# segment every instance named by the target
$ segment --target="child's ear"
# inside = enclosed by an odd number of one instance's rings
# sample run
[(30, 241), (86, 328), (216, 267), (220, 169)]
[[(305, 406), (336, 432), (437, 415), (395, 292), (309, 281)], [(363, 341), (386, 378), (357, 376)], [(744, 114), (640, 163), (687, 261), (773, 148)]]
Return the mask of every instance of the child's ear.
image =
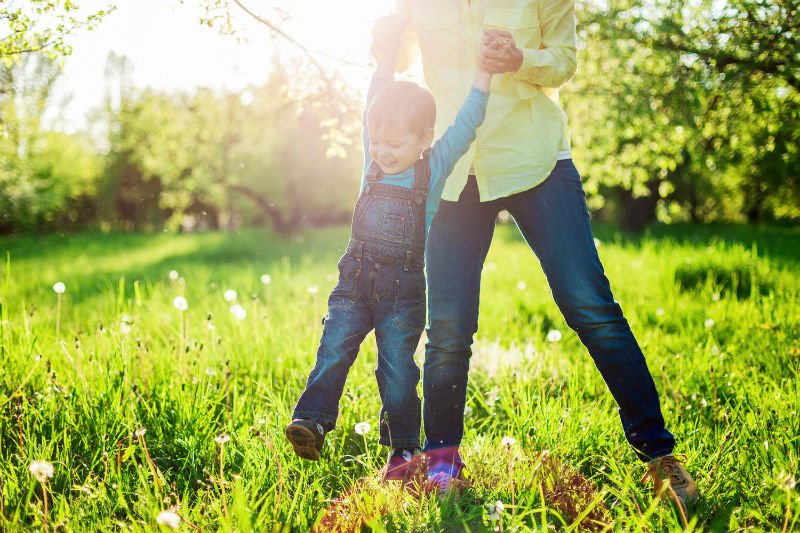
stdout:
[(423, 134), (420, 140), (421, 148), (423, 151), (431, 147), (433, 142), (434, 132), (434, 128), (428, 128)]

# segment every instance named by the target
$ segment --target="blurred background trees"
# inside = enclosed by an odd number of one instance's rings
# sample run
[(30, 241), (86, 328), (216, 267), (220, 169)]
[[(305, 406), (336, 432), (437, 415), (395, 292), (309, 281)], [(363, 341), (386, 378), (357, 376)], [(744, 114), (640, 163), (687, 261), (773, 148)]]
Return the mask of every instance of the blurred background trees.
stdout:
[[(92, 228), (134, 230), (199, 230), (266, 224), (283, 233), (305, 225), (344, 224), (349, 218), (357, 191), (362, 159), (360, 136), (360, 97), (332, 74), (323, 79), (312, 68), (302, 77), (276, 63), (267, 83), (238, 92), (197, 91), (164, 93), (130, 84), (131, 63), (111, 53), (107, 61), (105, 103), (93, 112), (91, 131), (67, 135), (43, 118), (56, 105), (50, 92), (61, 70), (57, 62), (41, 52), (22, 53), (23, 45), (14, 37), (0, 49), (0, 233)], [(584, 178), (591, 210), (601, 218), (617, 221), (626, 229), (640, 230), (653, 221), (800, 221), (800, 39), (799, 0), (735, 0), (723, 3), (703, 0), (587, 1), (578, 4), (580, 49), (578, 74), (562, 91), (562, 102), (570, 118), (574, 158)], [(12, 3), (0, 15), (6, 21), (23, 8)], [(227, 4), (213, 1), (216, 17), (223, 21)], [(40, 36), (26, 42), (43, 42)]]

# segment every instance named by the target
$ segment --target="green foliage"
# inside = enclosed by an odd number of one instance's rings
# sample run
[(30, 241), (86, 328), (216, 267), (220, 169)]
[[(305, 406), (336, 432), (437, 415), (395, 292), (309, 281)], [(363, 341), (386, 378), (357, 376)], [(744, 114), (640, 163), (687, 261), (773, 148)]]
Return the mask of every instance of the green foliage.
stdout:
[(341, 98), (354, 98), (343, 89), (336, 96), (320, 87), (309, 87), (304, 94), (295, 94), (296, 86), (279, 67), (264, 86), (248, 88), (244, 93), (216, 93), (205, 88), (192, 93), (165, 94), (146, 90), (121, 89), (119, 106), (107, 105), (106, 118), (109, 135), (109, 183), (106, 192), (117, 209), (108, 215), (123, 227), (150, 228), (213, 227), (268, 223), (283, 233), (307, 224), (337, 223), (347, 219), (357, 190), (362, 158), (359, 140), (360, 120), (338, 103)]
[(774, 218), (799, 219), (800, 167), (796, 156), (800, 139), (800, 95), (797, 85), (797, 55), (786, 51), (797, 49), (797, 1), (755, 2), (744, 0), (729, 3), (656, 1), (643, 4), (619, 0), (607, 4), (583, 3), (579, 28), (584, 47), (578, 76), (566, 87), (564, 100), (571, 115), (577, 158), (585, 170), (588, 189), (601, 195), (591, 199), (595, 208), (621, 206), (623, 224), (638, 229), (659, 215), (665, 221), (689, 218), (695, 221)]
[(72, 49), (68, 42), (70, 34), (78, 30), (92, 30), (114, 7), (87, 13), (75, 2), (68, 0), (4, 0), (0, 6), (0, 62), (7, 66), (19, 61), (27, 54), (33, 52), (46, 52), (52, 57), (67, 55), (71, 54)]
[(94, 216), (92, 202), (101, 172), (101, 158), (91, 151), (89, 144), (80, 136), (47, 131), (42, 125), (42, 117), (49, 104), (52, 86), (60, 73), (60, 68), (50, 59), (44, 56), (30, 56), (10, 67), (0, 65), (0, 115), (3, 119), (0, 128), (0, 233), (16, 230), (66, 229), (79, 223), (85, 223)]
[[(27, 471), (32, 460), (53, 462), (55, 477), (47, 482), (50, 531), (159, 531), (156, 516), (170, 506), (203, 531), (310, 531), (316, 523), (350, 525), (346, 531), (585, 531), (569, 511), (571, 504), (598, 519), (613, 520), (610, 531), (683, 532), (679, 519), (639, 481), (643, 470), (625, 441), (614, 401), (577, 336), (566, 328), (533, 254), (512, 226), (499, 226), (483, 273), (480, 323), (471, 364), (464, 455), (475, 486), (458, 501), (413, 497), (376, 481), (386, 455), (377, 442), (379, 396), (373, 375), (377, 346), (370, 335), (349, 375), (337, 428), (328, 437), (319, 464), (296, 458), (282, 432), (313, 363), (328, 292), (335, 282), (336, 262), (348, 237), (346, 227), (304, 233), (302, 242), (265, 231), (27, 237), (0, 240), (0, 256), (10, 258), (0, 275), (0, 525), (2, 531), (41, 531), (44, 518), (42, 486)], [(600, 253), (615, 294), (643, 348), (658, 389), (664, 414), (703, 496), (691, 531), (782, 531), (799, 530), (798, 478), (800, 332), (797, 228), (674, 225), (656, 227), (643, 237), (620, 236), (612, 227), (595, 227)], [(717, 274), (731, 278), (744, 270), (758, 272), (759, 290), (740, 295), (710, 277), (687, 287), (681, 284), (691, 265), (714, 265)], [(248, 316), (237, 321), (222, 294), (232, 288)], [(67, 284), (60, 305), (51, 285), (58, 280)], [(172, 305), (178, 294), (186, 297), (189, 308), (182, 313)], [(352, 428), (367, 420), (373, 429), (363, 437)], [(559, 342), (546, 341), (549, 328), (564, 332)], [(232, 439), (221, 446), (214, 438), (224, 433)], [(517, 441), (508, 447), (500, 445), (505, 435)], [(494, 521), (498, 500), (506, 506)]]

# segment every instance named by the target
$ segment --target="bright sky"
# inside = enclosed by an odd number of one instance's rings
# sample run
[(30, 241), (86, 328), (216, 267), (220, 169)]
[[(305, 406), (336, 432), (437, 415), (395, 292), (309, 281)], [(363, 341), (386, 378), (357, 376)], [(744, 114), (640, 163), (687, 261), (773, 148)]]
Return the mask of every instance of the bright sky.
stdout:
[[(170, 90), (206, 86), (236, 90), (266, 81), (275, 56), (288, 63), (297, 56), (298, 50), (280, 37), (272, 35), (267, 27), (255, 21), (234, 5), (234, 25), (242, 42), (231, 36), (224, 36), (198, 22), (203, 13), (194, 0), (133, 0), (81, 0), (77, 3), (85, 10), (105, 9), (111, 2), (119, 5), (93, 32), (83, 32), (71, 40), (73, 54), (64, 60), (65, 70), (59, 86), (60, 97), (72, 95), (62, 117), (68, 130), (80, 128), (85, 124), (85, 112), (102, 102), (104, 91), (104, 68), (109, 51), (127, 56), (134, 65), (134, 85)], [(390, 11), (394, 0), (243, 0), (244, 6), (276, 23), (276, 12), (270, 8), (281, 7), (292, 17), (279, 26), (311, 50), (362, 64), (364, 68), (350, 67), (321, 55), (316, 55), (317, 60), (331, 68), (338, 68), (356, 89), (365, 92), (371, 72), (368, 67), (371, 24), (375, 18)], [(308, 76), (318, 76), (313, 69)]]

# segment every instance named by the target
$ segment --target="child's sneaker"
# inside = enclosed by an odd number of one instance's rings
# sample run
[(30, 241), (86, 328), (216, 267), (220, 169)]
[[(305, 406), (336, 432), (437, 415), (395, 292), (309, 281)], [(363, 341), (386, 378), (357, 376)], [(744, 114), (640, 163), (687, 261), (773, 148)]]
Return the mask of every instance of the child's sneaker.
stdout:
[(411, 449), (407, 448), (395, 448), (392, 452), (382, 472), (382, 478), (385, 480), (390, 480), (408, 481), (412, 480), (419, 469), (418, 462), (414, 462), (414, 457), (420, 453), (420, 448), (415, 448)]
[(452, 493), (458, 496), (462, 488), (469, 486), (469, 482), (465, 480), (463, 472), (465, 465), (462, 460), (458, 451), (458, 447), (447, 447), (427, 451), (423, 453), (428, 458), (428, 478), (423, 487), (426, 492), (435, 492), (439, 497), (443, 496), (447, 493)]
[(300, 457), (309, 460), (317, 461), (319, 460), (325, 435), (325, 430), (320, 424), (313, 420), (305, 419), (294, 419), (287, 427), (285, 431), (285, 435), (292, 445), (295, 453)]
[(667, 455), (653, 460), (648, 463), (648, 475), (653, 481), (656, 495), (660, 494), (665, 482), (669, 482), (664, 494), (680, 508), (684, 522), (688, 522), (689, 514), (698, 500), (699, 494), (695, 482), (682, 465), (678, 459), (671, 455)]

